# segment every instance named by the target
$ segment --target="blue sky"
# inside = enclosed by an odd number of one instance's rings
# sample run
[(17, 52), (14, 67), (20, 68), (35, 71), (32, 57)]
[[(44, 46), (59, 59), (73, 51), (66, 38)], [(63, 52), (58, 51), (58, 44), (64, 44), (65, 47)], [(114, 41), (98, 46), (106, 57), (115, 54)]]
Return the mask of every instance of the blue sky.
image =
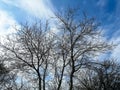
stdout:
[[(120, 0), (0, 0), (0, 35), (5, 35), (14, 32), (13, 26), (15, 25), (19, 26), (19, 24), (26, 21), (30, 21), (35, 20), (32, 18), (47, 19), (53, 16), (55, 11), (63, 10), (67, 7), (79, 7), (81, 11), (85, 11), (86, 12), (88, 16), (95, 17), (97, 21), (101, 23), (101, 27), (105, 33), (106, 37), (110, 39), (112, 41), (116, 43), (119, 43), (120, 41)], [(115, 57), (120, 58), (120, 45), (118, 45), (113, 51), (112, 56)]]

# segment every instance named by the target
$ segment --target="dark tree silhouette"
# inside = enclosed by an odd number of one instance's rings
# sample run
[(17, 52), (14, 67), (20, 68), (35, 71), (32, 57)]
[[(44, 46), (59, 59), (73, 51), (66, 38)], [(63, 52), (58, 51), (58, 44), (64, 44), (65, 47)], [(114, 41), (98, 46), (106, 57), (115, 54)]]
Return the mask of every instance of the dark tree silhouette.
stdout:
[(88, 67), (87, 65), (88, 69), (86, 72), (86, 74), (81, 81), (82, 85), (88, 90), (119, 90), (120, 88), (120, 66), (119, 62), (115, 62), (114, 60), (106, 60), (99, 62), (95, 63), (97, 62), (91, 63), (92, 64)]
[(9, 36), (8, 35), (7, 40), (9, 42), (4, 43), (6, 44), (1, 46), (5, 49), (4, 50), (8, 51), (8, 54), (11, 53), (13, 54), (8, 56), (15, 61), (14, 66), (18, 67), (17, 68), (28, 72), (29, 70), (31, 71), (33, 70), (36, 74), (38, 79), (38, 83), (39, 89), (40, 90), (43, 88), (43, 90), (45, 90), (45, 85), (47, 72), (48, 64), (49, 61), (48, 61), (50, 54), (51, 49), (53, 45), (52, 42), (53, 42), (52, 38), (48, 38), (47, 33), (47, 32), (49, 28), (47, 20), (46, 23), (43, 25), (41, 21), (38, 23), (36, 23), (30, 26), (28, 24), (24, 25), (22, 25), (21, 29), (17, 31), (18, 32), (11, 37)]
[(63, 74), (66, 66), (66, 70), (68, 70), (68, 74), (67, 79), (69, 76), (68, 84), (69, 82), (69, 90), (73, 90), (74, 88), (74, 78), (76, 73), (85, 65), (94, 59), (94, 55), (95, 57), (96, 53), (100, 53), (108, 50), (111, 49), (112, 45), (109, 44), (105, 41), (101, 41), (100, 37), (102, 37), (102, 33), (98, 30), (98, 25), (95, 21), (94, 18), (89, 18), (84, 14), (83, 18), (81, 21), (80, 18), (81, 16), (80, 15), (78, 9), (76, 9), (70, 8), (65, 11), (67, 12), (63, 12), (55, 14), (58, 21), (58, 27), (60, 31), (58, 43), (60, 43), (60, 45), (58, 45), (60, 48), (59, 52), (60, 51), (61, 51), (59, 55), (62, 55), (63, 64), (61, 72), (61, 76), (59, 84), (59, 88), (58, 90), (60, 89), (61, 82), (63, 77)]
[[(27, 72), (28, 83), (32, 82), (31, 88), (32, 87), (34, 87), (40, 90), (73, 90), (79, 89), (83, 86), (88, 90), (95, 90), (92, 88), (96, 88), (96, 83), (99, 87), (97, 88), (107, 88), (111, 86), (110, 78), (107, 78), (114, 73), (110, 72), (112, 73), (107, 72), (107, 74), (104, 73), (112, 69), (113, 65), (106, 62), (93, 63), (98, 55), (112, 49), (113, 45), (108, 43), (103, 39), (104, 37), (98, 27), (99, 27), (97, 22), (96, 22), (94, 18), (90, 18), (85, 15), (87, 14), (80, 15), (78, 9), (76, 9), (70, 8), (65, 11), (55, 14), (55, 20), (58, 33), (56, 33), (52, 32), (47, 20), (42, 22), (42, 21), (32, 24), (25, 24), (21, 25), (20, 29), (17, 29), (15, 33), (7, 37), (4, 43), (1, 43), (1, 47), (3, 50), (8, 61), (10, 61), (11, 65), (13, 68), (15, 70), (22, 71), (24, 77), (25, 76)], [(86, 78), (82, 80), (82, 76), (80, 76), (85, 74), (81, 70), (86, 71), (86, 67), (91, 74), (92, 71), (92, 76), (86, 74)], [(21, 82), (21, 87), (24, 86)], [(120, 76), (116, 74), (115, 74), (114, 76)], [(94, 83), (90, 83), (91, 80)], [(117, 71), (118, 69), (113, 68)], [(31, 77), (28, 76), (31, 74)], [(94, 82), (97, 81), (98, 79), (98, 82)], [(106, 81), (101, 81), (104, 80)], [(113, 86), (116, 87), (118, 86)]]

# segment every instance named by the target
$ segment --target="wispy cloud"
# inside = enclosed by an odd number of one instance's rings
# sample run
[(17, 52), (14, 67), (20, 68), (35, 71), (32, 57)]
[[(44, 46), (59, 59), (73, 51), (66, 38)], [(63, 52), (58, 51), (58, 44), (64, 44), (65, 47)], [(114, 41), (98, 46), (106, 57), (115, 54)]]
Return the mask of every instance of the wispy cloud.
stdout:
[(104, 7), (106, 3), (106, 1), (104, 0), (98, 0), (97, 5), (101, 7)]
[[(54, 12), (53, 14), (54, 10), (53, 5), (52, 6), (51, 0), (1, 0), (0, 2), (6, 4), (4, 5), (8, 5), (9, 6), (4, 9), (3, 7), (3, 10), (0, 10), (0, 21), (1, 19), (0, 26), (0, 35), (3, 35), (14, 32), (15, 31), (12, 27), (16, 25), (17, 24), (19, 26), (17, 23), (21, 22), (18, 20), (16, 20), (16, 18), (20, 19), (19, 18), (23, 19), (21, 17), (25, 18), (27, 20), (24, 20), (24, 22), (27, 21), (31, 21), (29, 22), (33, 21), (31, 17), (33, 17), (42, 19), (46, 20), (44, 19), (49, 19), (50, 17), (54, 17)], [(8, 11), (10, 10), (6, 8), (10, 8), (8, 7), (16, 8), (17, 11), (14, 11), (14, 9), (9, 9), (12, 11)], [(52, 31), (54, 28), (54, 33), (55, 31), (54, 27), (55, 28), (56, 28), (52, 23)], [(18, 16), (17, 12), (18, 14), (21, 9), (24, 12), (20, 12), (20, 16)], [(7, 12), (10, 12), (14, 15), (11, 15)], [(28, 14), (25, 14), (26, 13)]]
[(119, 62), (120, 60), (120, 38), (119, 33), (120, 35), (120, 30), (118, 30), (117, 32), (116, 30), (116, 34), (115, 32), (111, 40), (116, 46), (112, 51), (111, 54), (111, 58), (114, 58), (118, 60)]
[(13, 26), (17, 25), (17, 24), (16, 20), (12, 17), (13, 16), (3, 10), (0, 9), (0, 35), (5, 35), (11, 33), (15, 31), (13, 28)]
[(36, 17), (43, 18), (49, 18), (53, 16), (54, 15), (53, 12), (53, 7), (50, 1), (51, 0), (2, 0), (3, 2), (7, 4), (12, 5), (23, 10), (32, 15)]

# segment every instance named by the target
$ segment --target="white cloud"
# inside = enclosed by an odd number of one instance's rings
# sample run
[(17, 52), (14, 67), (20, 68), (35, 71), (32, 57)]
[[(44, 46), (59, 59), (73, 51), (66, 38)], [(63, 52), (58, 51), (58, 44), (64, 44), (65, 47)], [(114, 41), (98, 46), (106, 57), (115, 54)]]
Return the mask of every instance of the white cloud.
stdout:
[(98, 6), (103, 7), (105, 6), (106, 2), (105, 0), (99, 0), (97, 3)]
[(118, 45), (112, 50), (111, 54), (111, 58), (114, 58), (118, 60), (119, 62), (120, 60), (120, 37), (113, 37), (111, 41), (115, 44)]
[[(1, 9), (0, 10), (0, 43), (4, 43), (4, 42), (6, 35), (16, 32), (17, 31), (13, 28), (16, 24), (16, 26), (20, 26), (19, 25), (16, 20), (15, 20), (11, 14)], [(0, 53), (1, 55), (4, 53), (1, 53), (2, 51), (1, 47), (0, 49)]]
[(112, 52), (112, 53), (111, 57), (116, 59), (120, 61), (120, 45), (118, 45)]
[[(46, 19), (50, 19), (50, 17), (54, 17), (54, 10), (53, 6), (50, 1), (52, 0), (2, 0), (2, 2), (6, 3), (6, 4), (14, 7), (15, 9), (16, 7), (19, 8), (18, 11), (20, 9), (28, 13), (28, 15), (31, 15), (29, 16), (24, 16), (24, 15), (22, 16), (27, 17), (28, 21), (31, 21), (29, 22), (34, 21), (30, 19), (32, 18), (30, 18), (31, 16), (35, 17), (45, 20)], [(50, 22), (51, 28), (54, 33), (58, 32), (56, 26), (55, 28), (55, 23), (54, 25), (52, 21), (51, 24)], [(15, 13), (17, 13), (16, 11)], [(14, 15), (14, 12), (13, 13)]]
[(15, 32), (15, 29), (13, 29), (13, 26), (17, 25), (17, 24), (16, 20), (12, 17), (13, 16), (3, 10), (0, 9), (0, 35), (4, 35)]
[(50, 1), (51, 0), (2, 0), (3, 2), (7, 4), (12, 5), (21, 9), (25, 11), (34, 16), (41, 18), (49, 18), (53, 16), (54, 15), (53, 12), (53, 7)]

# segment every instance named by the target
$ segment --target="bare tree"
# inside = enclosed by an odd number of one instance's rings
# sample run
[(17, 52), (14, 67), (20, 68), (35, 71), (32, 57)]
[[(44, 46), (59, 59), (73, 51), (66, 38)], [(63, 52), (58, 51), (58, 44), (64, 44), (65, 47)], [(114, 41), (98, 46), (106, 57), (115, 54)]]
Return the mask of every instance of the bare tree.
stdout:
[(11, 80), (9, 76), (9, 74), (10, 70), (6, 67), (5, 66), (2, 61), (1, 63), (0, 61), (0, 88), (5, 87), (6, 83), (8, 83), (6, 84), (10, 83), (10, 79)]
[[(55, 90), (63, 90), (66, 88), (69, 90), (74, 90), (76, 89), (76, 85), (81, 77), (78, 76), (82, 74), (82, 72), (79, 72), (88, 66), (92, 66), (91, 62), (101, 53), (103, 53), (112, 48), (112, 45), (106, 42), (103, 38), (101, 31), (99, 31), (98, 27), (98, 23), (92, 18), (87, 17), (85, 13), (82, 18), (82, 16), (80, 16), (78, 9), (74, 9), (70, 8), (67, 11), (60, 13), (55, 14), (56, 24), (56, 26), (59, 32), (58, 33), (50, 32), (49, 34), (49, 32), (50, 27), (47, 21), (45, 22), (41, 22), (33, 24), (25, 24), (21, 25), (20, 29), (17, 29), (15, 34), (8, 36), (4, 43), (1, 43), (1, 47), (3, 48), (3, 52), (5, 52), (5, 55), (8, 61), (10, 61), (12, 66), (13, 66), (13, 69), (18, 69), (24, 72), (24, 77), (25, 73), (28, 73), (27, 76), (30, 80), (29, 82), (33, 80), (38, 82), (38, 86), (39, 90), (44, 90), (48, 89)], [(31, 75), (30, 79), (29, 75)]]
[[(64, 69), (66, 65), (66, 70), (68, 70), (68, 76), (66, 77), (69, 77), (69, 90), (73, 90), (74, 84), (74, 77), (75, 73), (77, 73), (81, 68), (84, 65), (89, 61), (93, 60), (96, 54), (96, 53), (100, 53), (112, 48), (110, 47), (113, 46), (104, 41), (101, 41), (102, 34), (98, 29), (98, 25), (95, 21), (94, 18), (86, 18), (88, 17), (84, 14), (83, 20), (78, 19), (82, 16), (79, 16), (78, 9), (74, 9), (70, 8), (65, 12), (55, 14), (58, 21), (59, 22), (57, 22), (59, 26), (58, 27), (60, 31), (59, 37), (58, 37), (60, 41), (61, 51), (63, 57), (62, 59), (64, 63), (63, 64), (63, 69), (60, 75), (61, 75), (61, 80), (62, 80)], [(65, 64), (66, 62), (70, 64)], [(59, 85), (61, 85), (60, 83)]]
[(5, 44), (1, 44), (1, 45), (7, 53), (10, 58), (16, 63), (14, 63), (20, 70), (20, 68), (25, 71), (31, 71), (33, 70), (36, 74), (39, 81), (38, 80), (39, 86), (39, 90), (41, 90), (43, 87), (43, 90), (45, 90), (45, 84), (47, 71), (48, 65), (48, 61), (50, 54), (51, 49), (53, 45), (52, 42), (53, 42), (52, 38), (47, 35), (47, 32), (49, 28), (47, 20), (45, 24), (44, 25), (41, 21), (38, 23), (36, 23), (32, 25), (31, 26), (27, 24), (23, 25), (22, 25), (20, 30), (18, 30), (16, 31), (18, 32), (13, 35), (8, 37)]
[(12, 73), (12, 71), (8, 66), (7, 64), (9, 64), (4, 61), (4, 56), (1, 55), (1, 56), (0, 59), (1, 57), (0, 62), (0, 89), (3, 90), (4, 90), (11, 87), (13, 84), (13, 82), (16, 77), (16, 75)]
[(85, 90), (118, 90), (120, 89), (119, 84), (120, 86), (120, 67), (119, 63), (114, 61), (115, 60), (105, 60), (103, 61), (95, 62), (91, 63), (91, 65), (86, 67), (89, 69), (85, 71), (86, 73), (82, 79), (82, 80), (79, 81), (83, 84), (80, 86), (85, 86), (83, 87), (87, 89)]

